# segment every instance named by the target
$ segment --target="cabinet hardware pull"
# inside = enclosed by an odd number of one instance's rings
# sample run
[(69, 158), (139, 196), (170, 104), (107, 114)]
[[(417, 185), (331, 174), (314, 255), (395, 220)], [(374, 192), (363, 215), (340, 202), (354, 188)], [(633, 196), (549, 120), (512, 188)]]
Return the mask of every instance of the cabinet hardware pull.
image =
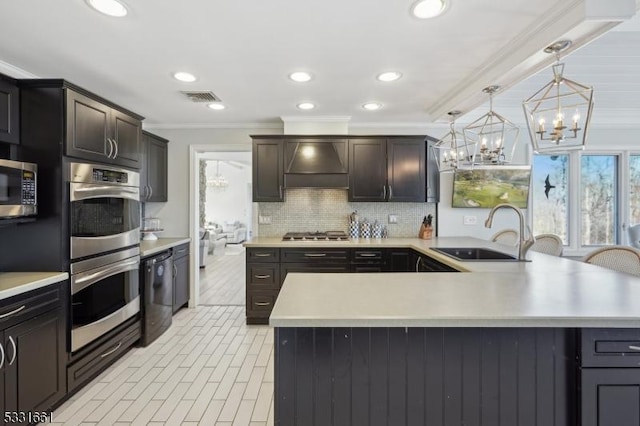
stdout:
[(269, 257), (272, 255), (269, 253), (257, 253), (253, 255), (256, 257)]
[(325, 257), (326, 255), (326, 253), (305, 253), (304, 256), (307, 257)]
[(639, 351), (640, 351), (640, 346), (630, 345), (629, 348), (630, 350)]
[(109, 147), (110, 149), (108, 154), (107, 155), (108, 158), (112, 158), (112, 156), (114, 149), (113, 143), (111, 139), (109, 138), (107, 138), (107, 142), (109, 142)]
[(178, 273), (176, 265), (174, 263), (173, 268), (173, 276), (174, 280), (176, 278)]
[(21, 311), (26, 308), (26, 305), (24, 305), (10, 312), (0, 315), (0, 319), (8, 317), (17, 313)]
[(256, 278), (261, 279), (266, 279), (271, 277), (271, 275), (270, 274), (267, 274), (263, 275), (255, 275)]
[(149, 184), (148, 186), (149, 190), (149, 194), (148, 198), (150, 199), (152, 197), (153, 193), (153, 189)]
[(362, 257), (375, 257), (378, 255), (375, 253), (360, 253), (359, 256)]
[(122, 343), (123, 342), (119, 342), (115, 348), (107, 352), (106, 352), (99, 357), (104, 358), (112, 354), (118, 350), (121, 347)]
[(270, 305), (270, 302), (255, 302), (255, 305), (258, 306), (266, 306)]
[(12, 336), (9, 336), (9, 342), (12, 344), (13, 348), (13, 355), (11, 359), (8, 363), (8, 366), (11, 366), (14, 362), (17, 356), (17, 347), (15, 342)]
[(392, 186), (390, 185), (388, 185), (389, 191), (389, 199), (391, 199), (393, 197)]
[(1, 354), (0, 361), (0, 368), (1, 370), (4, 365), (5, 359), (5, 352), (3, 347), (1, 343), (0, 345), (0, 356)]
[(178, 250), (178, 253), (182, 253), (186, 251), (186, 249), (182, 249)]
[(118, 144), (117, 140), (113, 139), (113, 142), (115, 146), (115, 152), (113, 156), (114, 159), (117, 158), (118, 154)]
[(416, 272), (420, 272), (419, 269), (420, 263), (421, 265), (422, 258), (420, 257), (418, 257), (416, 261)]
[(383, 199), (386, 199), (387, 198), (386, 191), (387, 193), (386, 189), (386, 185), (383, 185)]
[(282, 185), (279, 185), (279, 198), (283, 198), (283, 192)]

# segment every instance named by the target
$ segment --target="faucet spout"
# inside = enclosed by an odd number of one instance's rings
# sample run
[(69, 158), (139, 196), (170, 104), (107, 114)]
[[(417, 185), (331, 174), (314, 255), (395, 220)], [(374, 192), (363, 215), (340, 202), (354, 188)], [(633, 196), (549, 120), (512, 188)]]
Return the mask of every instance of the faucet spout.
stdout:
[(526, 254), (536, 241), (529, 231), (529, 237), (525, 239), (525, 220), (521, 210), (515, 205), (507, 203), (502, 203), (493, 207), (490, 211), (485, 223), (485, 227), (491, 228), (494, 215), (497, 210), (505, 208), (514, 210), (517, 214), (519, 219), (519, 232), (518, 255), (518, 260), (522, 261), (526, 261)]

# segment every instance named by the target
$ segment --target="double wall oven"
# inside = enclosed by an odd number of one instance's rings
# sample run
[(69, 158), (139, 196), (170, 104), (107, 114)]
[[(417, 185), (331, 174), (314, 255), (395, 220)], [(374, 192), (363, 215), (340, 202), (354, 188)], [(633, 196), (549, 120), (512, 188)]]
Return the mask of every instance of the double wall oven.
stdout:
[(137, 172), (104, 165), (71, 162), (67, 164), (69, 192), (70, 266), (71, 278), (71, 351), (75, 352), (140, 312), (139, 277), (140, 203), (139, 176)]

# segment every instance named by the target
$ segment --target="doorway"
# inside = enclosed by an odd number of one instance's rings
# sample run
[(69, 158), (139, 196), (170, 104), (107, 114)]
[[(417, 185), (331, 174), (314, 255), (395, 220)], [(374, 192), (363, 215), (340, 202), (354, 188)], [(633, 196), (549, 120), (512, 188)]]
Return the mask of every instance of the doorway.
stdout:
[(192, 239), (197, 240), (198, 257), (194, 275), (191, 301), (192, 305), (214, 305), (245, 306), (245, 250), (243, 244), (253, 233), (254, 225), (251, 189), (251, 146), (225, 145), (191, 145), (190, 150), (191, 165), (190, 182), (190, 218)]

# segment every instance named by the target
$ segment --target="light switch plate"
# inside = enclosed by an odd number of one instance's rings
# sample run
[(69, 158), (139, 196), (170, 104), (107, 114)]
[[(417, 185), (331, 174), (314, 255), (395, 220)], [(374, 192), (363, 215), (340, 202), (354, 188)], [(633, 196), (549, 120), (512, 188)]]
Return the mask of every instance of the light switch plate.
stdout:
[(463, 218), (463, 224), (466, 225), (477, 225), (477, 216), (467, 215), (466, 214)]
[(398, 222), (398, 216), (396, 215), (389, 215), (388, 218), (388, 223), (391, 224), (397, 224)]

